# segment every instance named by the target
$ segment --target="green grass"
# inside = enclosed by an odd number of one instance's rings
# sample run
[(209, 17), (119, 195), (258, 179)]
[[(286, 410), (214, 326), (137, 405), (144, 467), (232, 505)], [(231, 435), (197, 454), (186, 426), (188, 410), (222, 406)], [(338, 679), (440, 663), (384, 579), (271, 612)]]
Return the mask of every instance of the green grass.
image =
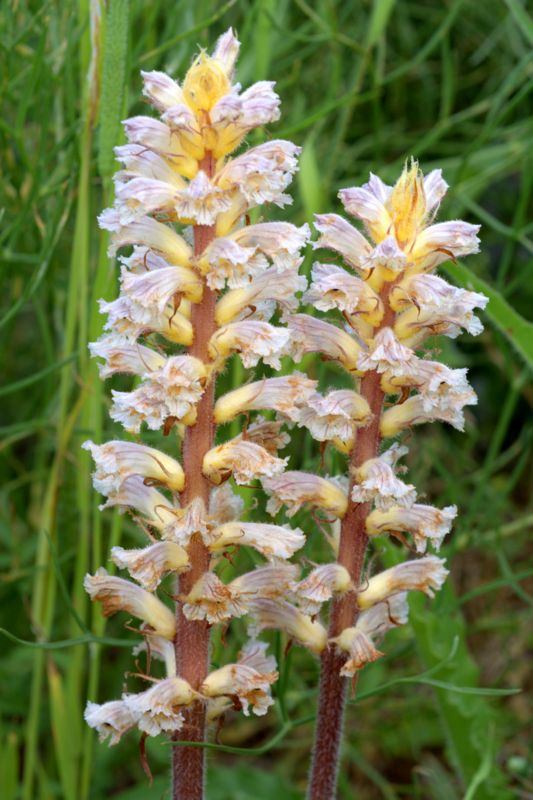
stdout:
[[(3, 800), (166, 797), (168, 744), (149, 742), (148, 751), (156, 782), (149, 790), (133, 736), (112, 750), (98, 744), (81, 719), (86, 696), (104, 701), (120, 692), (124, 671), (132, 665), (121, 620), (104, 625), (99, 609), (90, 607), (80, 586), (83, 572), (104, 562), (110, 544), (133, 533), (128, 520), (98, 511), (82, 440), (109, 438), (108, 395), (87, 356), (86, 342), (101, 332), (96, 299), (116, 292), (116, 269), (105, 256), (106, 242), (94, 219), (109, 198), (112, 146), (121, 139), (120, 118), (141, 111), (139, 69), (163, 69), (179, 77), (198, 45), (208, 46), (231, 24), (243, 42), (238, 77), (244, 85), (263, 78), (276, 79), (284, 116), (266, 135), (292, 138), (305, 149), (287, 217), (298, 223), (338, 206), (337, 188), (361, 183), (371, 169), (392, 182), (407, 156), (418, 156), (424, 171), (440, 165), (452, 187), (441, 216), (482, 223), (482, 254), (447, 269), (448, 277), (461, 285), (490, 286), (485, 334), (437, 344), (452, 366), (468, 365), (479, 398), (464, 435), (436, 426), (417, 429), (411, 444), (410, 478), (436, 504), (457, 503), (462, 513), (444, 555), (452, 562), (451, 582), (433, 604), (413, 602), (411, 624), (388, 639), (386, 657), (363, 672), (359, 701), (348, 709), (340, 798), (464, 798), (470, 800), (524, 796), (532, 789), (533, 774), (527, 760), (527, 701), (524, 693), (502, 695), (491, 690), (526, 689), (532, 570), (526, 564), (533, 509), (530, 497), (533, 431), (531, 280), (533, 253), (531, 142), (532, 135), (533, 19), (521, 0), (425, 2), (306, 0), (149, 3), (110, 0), (91, 38), (90, 12), (97, 3), (5, 1), (0, 8), (0, 82), (3, 100), (0, 134), (2, 181), (0, 249), (4, 273), (0, 322), (2, 337), (0, 539), (1, 543), (0, 624), (4, 630), (0, 671), (0, 783)], [(223, 748), (211, 747), (209, 800), (303, 798), (318, 664), (296, 647), (284, 658), (284, 643), (271, 636), (282, 662), (276, 711), (264, 719), (231, 718), (222, 733)], [(299, 432), (291, 445), (291, 466), (315, 469), (319, 457)], [(311, 359), (308, 369), (326, 383), (340, 379), (335, 369)], [(311, 533), (308, 556), (318, 559), (323, 551), (317, 531)], [(391, 563), (399, 554), (383, 542), (381, 560)], [(314, 522), (304, 515), (298, 522), (312, 531)], [(245, 630), (236, 623), (232, 648)], [(214, 659), (221, 658), (221, 644), (214, 642)]]

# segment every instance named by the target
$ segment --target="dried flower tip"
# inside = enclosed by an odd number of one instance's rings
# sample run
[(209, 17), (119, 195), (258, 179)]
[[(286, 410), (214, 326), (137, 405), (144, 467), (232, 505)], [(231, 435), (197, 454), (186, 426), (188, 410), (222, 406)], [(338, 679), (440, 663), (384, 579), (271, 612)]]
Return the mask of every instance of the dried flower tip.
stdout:
[(168, 541), (174, 542), (184, 547), (188, 546), (193, 535), (198, 534), (207, 545), (211, 541), (213, 535), (212, 530), (213, 526), (209, 515), (206, 510), (203, 500), (199, 497), (195, 497), (187, 506), (181, 509), (175, 509), (172, 519), (168, 523), (161, 531), (162, 538)]
[(132, 578), (139, 582), (147, 591), (155, 591), (163, 576), (169, 572), (181, 573), (189, 569), (189, 558), (184, 548), (172, 542), (162, 541), (143, 549), (137, 549), (129, 550), (116, 546), (111, 549), (111, 557), (117, 566), (128, 570)]
[(397, 505), (409, 508), (416, 502), (416, 491), (413, 485), (405, 483), (397, 478), (393, 468), (400, 449), (396, 444), (390, 450), (378, 457), (367, 461), (360, 467), (354, 471), (354, 483), (351, 496), (353, 501), (358, 503), (375, 502), (376, 508), (385, 509)]
[(321, 653), (327, 645), (327, 631), (319, 622), (315, 622), (308, 616), (286, 601), (278, 599), (257, 598), (249, 601), (250, 610), (254, 615), (259, 629), (267, 629), (272, 628), (284, 630), (302, 645), (317, 654)]
[(360, 395), (350, 390), (333, 390), (325, 397), (317, 393), (310, 395), (300, 413), (298, 424), (307, 427), (316, 441), (327, 441), (338, 439), (344, 442), (352, 441), (357, 427), (366, 426), (372, 417), (368, 402)]
[(210, 673), (200, 687), (200, 692), (205, 696), (211, 698), (222, 696), (234, 697), (238, 699), (242, 706), (243, 713), (248, 717), (250, 705), (254, 714), (262, 717), (273, 703), (270, 693), (270, 686), (277, 678), (277, 672), (261, 673), (252, 667), (242, 663), (227, 665)]
[(209, 356), (215, 360), (215, 370), (220, 371), (223, 367), (226, 360), (233, 352), (238, 352), (245, 368), (249, 368), (257, 365), (260, 358), (266, 363), (276, 369), (281, 369), (281, 358), (288, 353), (288, 345), (290, 334), (287, 329), (275, 327), (266, 322), (251, 320), (245, 320), (231, 323), (220, 328), (214, 333), (209, 342)]
[(243, 512), (244, 504), (242, 497), (234, 492), (229, 483), (225, 483), (211, 489), (209, 504), (209, 514), (214, 523), (219, 525), (239, 518)]
[(277, 665), (276, 658), (272, 655), (267, 655), (268, 643), (252, 638), (243, 645), (238, 655), (238, 662), (254, 669), (261, 673), (272, 673), (277, 671)]
[(292, 334), (292, 356), (295, 361), (300, 361), (306, 353), (322, 352), (326, 358), (338, 361), (350, 372), (358, 372), (358, 362), (361, 352), (361, 347), (347, 332), (331, 324), (304, 314), (297, 314), (292, 316), (287, 320), (288, 326)]
[(415, 355), (413, 351), (400, 343), (391, 328), (385, 327), (377, 333), (367, 351), (360, 354), (358, 361), (358, 367), (364, 371), (376, 370), (381, 373), (389, 371), (396, 375), (401, 375), (412, 365)]
[(296, 372), (288, 376), (265, 379), (248, 384), (230, 392), (218, 399), (215, 405), (214, 412), (215, 422), (219, 424), (229, 421), (239, 414), (252, 410), (268, 409), (274, 410), (293, 421), (299, 418), (300, 408), (306, 400), (316, 389), (317, 382), (309, 379), (301, 373)]
[(108, 737), (110, 737), (110, 746), (118, 743), (123, 735), (134, 727), (136, 722), (124, 701), (111, 701), (100, 705), (92, 702), (88, 702), (84, 714), (84, 719), (90, 727), (96, 729), (98, 733), (100, 741), (104, 741)]
[(187, 355), (168, 357), (161, 368), (151, 373), (139, 388), (131, 392), (112, 392), (114, 402), (110, 414), (113, 419), (123, 424), (127, 431), (138, 433), (143, 421), (152, 430), (160, 429), (168, 418), (179, 420), (186, 424), (194, 424), (196, 417), (196, 405), (203, 393), (207, 377), (206, 367), (200, 359)]
[(365, 665), (374, 661), (384, 654), (375, 648), (374, 641), (392, 628), (405, 624), (408, 619), (407, 593), (399, 593), (384, 602), (378, 604), (360, 614), (355, 626), (344, 630), (340, 635), (332, 639), (339, 650), (348, 653), (349, 657), (341, 669), (340, 674), (346, 676), (351, 677)]
[(281, 430), (283, 423), (279, 421), (273, 421), (267, 420), (260, 415), (247, 427), (246, 434), (241, 437), (264, 447), (270, 453), (274, 455), (289, 444), (290, 440), (290, 436), (285, 432)]
[(446, 507), (442, 510), (428, 505), (415, 504), (409, 508), (392, 507), (387, 510), (375, 510), (371, 512), (366, 521), (366, 528), (368, 536), (374, 536), (389, 532), (407, 532), (412, 534), (417, 552), (425, 552), (428, 539), (436, 549), (439, 549), (445, 536), (450, 532), (452, 522), (457, 514), (457, 507), (453, 505)]
[(266, 271), (241, 288), (236, 288), (229, 291), (217, 302), (215, 314), (217, 324), (223, 324), (231, 321), (241, 316), (257, 319), (269, 319), (274, 313), (277, 305), (281, 306), (285, 315), (289, 312), (295, 311), (298, 305), (296, 293), (305, 290), (307, 283), (305, 278), (292, 269), (281, 272), (273, 268)]
[(105, 364), (98, 364), (100, 377), (104, 379), (116, 373), (128, 373), (138, 375), (142, 375), (161, 368), (165, 362), (164, 357), (155, 351), (137, 343), (131, 343), (124, 337), (113, 333), (102, 336), (98, 341), (89, 344), (89, 349), (93, 357), (104, 358)]
[[(371, 246), (365, 238), (358, 230), (337, 214), (315, 215), (315, 226), (321, 235), (313, 245), (313, 249), (324, 248), (338, 252), (347, 264), (361, 273), (363, 277), (367, 277), (368, 271), (364, 265), (372, 250)], [(342, 191), (338, 194), (342, 198)]]
[(140, 475), (149, 480), (160, 483), (174, 491), (181, 491), (184, 486), (184, 472), (179, 462), (162, 452), (150, 447), (131, 442), (114, 440), (101, 445), (97, 445), (90, 441), (83, 442), (82, 447), (90, 452), (95, 462), (96, 468), (93, 478), (95, 489), (106, 496), (117, 490), (126, 478), (132, 475)]
[(101, 602), (104, 616), (108, 617), (119, 611), (126, 611), (151, 625), (155, 632), (168, 639), (172, 639), (175, 632), (175, 623), (174, 616), (168, 607), (163, 604), (159, 598), (131, 582), (118, 577), (110, 576), (105, 569), (101, 568), (93, 575), (86, 574), (84, 581), (84, 587), (92, 599)]
[(383, 413), (380, 424), (380, 432), (383, 437), (393, 436), (409, 426), (437, 420), (447, 422), (457, 429), (463, 431), (465, 422), (463, 410), (464, 406), (477, 404), (477, 397), (475, 393), (470, 387), (456, 391), (452, 389), (446, 390), (446, 385), (442, 384), (438, 393), (425, 393), (410, 397), (402, 403), (388, 409)]
[(295, 586), (294, 594), (302, 611), (306, 614), (313, 616), (319, 612), (322, 604), (330, 600), (333, 596), (346, 594), (352, 587), (351, 577), (347, 569), (342, 565), (335, 563), (322, 565), (313, 569), (309, 575)]
[(321, 508), (339, 517), (343, 517), (347, 511), (348, 501), (346, 492), (333, 480), (320, 477), (311, 473), (296, 471), (286, 471), (282, 475), (262, 480), (263, 488), (270, 496), (267, 506), (267, 510), (273, 517), (285, 504), (288, 517), (293, 517), (306, 502), (315, 507)]
[(343, 269), (333, 264), (325, 264), (316, 262), (313, 266), (311, 286), (304, 296), (302, 301), (313, 304), (318, 310), (327, 311), (334, 308), (349, 315), (356, 315), (369, 325), (376, 326), (381, 322), (384, 313), (383, 304), (379, 296), (366, 282), (350, 274)]
[(287, 463), (288, 459), (281, 459), (271, 455), (266, 449), (252, 442), (237, 438), (215, 447), (206, 453), (203, 460), (203, 473), (213, 484), (219, 484), (227, 479), (232, 475), (237, 483), (245, 484), (257, 478), (274, 476), (282, 472)]
[(179, 677), (173, 676), (157, 682), (146, 691), (136, 694), (124, 694), (121, 698), (134, 718), (139, 729), (150, 736), (156, 736), (162, 733), (171, 733), (181, 729), (185, 718), (177, 709), (191, 704), (198, 696), (187, 681)]
[(213, 552), (219, 552), (232, 545), (244, 546), (251, 546), (267, 558), (289, 558), (305, 544), (305, 536), (299, 528), (289, 528), (284, 526), (260, 523), (232, 521), (222, 525), (213, 532), (214, 539), (208, 548)]
[(189, 620), (201, 621), (205, 619), (211, 624), (221, 623), (231, 618), (240, 617), (247, 613), (248, 609), (241, 597), (238, 589), (233, 589), (232, 585), (225, 585), (213, 572), (206, 572), (194, 585), (190, 592), (184, 599), (184, 603), (182, 607), (183, 613)]
[(372, 577), (364, 588), (358, 593), (357, 600), (360, 609), (367, 609), (395, 594), (406, 591), (422, 591), (431, 598), (435, 597), (433, 593), (441, 588), (449, 572), (444, 566), (445, 560), (431, 555), (398, 564)]

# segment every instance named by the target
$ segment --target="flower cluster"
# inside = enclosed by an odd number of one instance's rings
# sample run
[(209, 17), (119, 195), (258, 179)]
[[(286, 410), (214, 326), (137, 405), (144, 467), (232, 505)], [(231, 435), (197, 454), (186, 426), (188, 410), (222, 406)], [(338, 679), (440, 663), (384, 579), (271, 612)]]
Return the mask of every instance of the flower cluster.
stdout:
[[(278, 524), (240, 521), (244, 503), (231, 487), (258, 479), (275, 480), (287, 463), (278, 453), (289, 442), (281, 420), (270, 422), (259, 416), (238, 436), (215, 445), (215, 426), (253, 409), (273, 409), (290, 422), (303, 398), (314, 391), (314, 383), (301, 375), (263, 379), (213, 401), (215, 382), (231, 354), (239, 354), (245, 368), (262, 361), (276, 369), (289, 349), (291, 330), (270, 322), (276, 314), (283, 319), (297, 307), (296, 293), (305, 290), (307, 281), (298, 275), (301, 249), (309, 238), (309, 229), (282, 222), (248, 223), (248, 211), (266, 202), (282, 206), (292, 201), (285, 191), (297, 167), (298, 147), (287, 141), (273, 140), (233, 156), (249, 131), (279, 118), (279, 99), (270, 82), (262, 81), (243, 91), (232, 79), (239, 43), (230, 29), (220, 38), (212, 55), (200, 52), (180, 85), (162, 72), (143, 73), (145, 95), (161, 117), (138, 116), (124, 121), (128, 143), (115, 149), (123, 168), (115, 175), (115, 205), (100, 215), (100, 225), (111, 233), (110, 255), (130, 245), (130, 255), (121, 255), (120, 296), (111, 302), (100, 301), (101, 311), (107, 315), (106, 333), (90, 347), (104, 379), (118, 372), (137, 376), (131, 391), (112, 391), (111, 417), (133, 435), (146, 428), (168, 434), (174, 430), (185, 439), (181, 459), (136, 441), (85, 442), (95, 461), (94, 487), (107, 498), (102, 507), (116, 506), (131, 513), (148, 538), (147, 546), (131, 549), (115, 546), (110, 554), (115, 565), (129, 573), (132, 581), (101, 570), (85, 578), (85, 587), (93, 600), (99, 601), (106, 616), (122, 611), (139, 619), (147, 652), (165, 662), (165, 677), (145, 676), (150, 688), (100, 705), (88, 703), (85, 720), (115, 744), (123, 733), (135, 727), (147, 735), (174, 734), (187, 724), (187, 739), (193, 735), (186, 715), (199, 703), (211, 720), (233, 706), (262, 715), (271, 704), (270, 687), (276, 676), (276, 665), (263, 643), (252, 637), (235, 662), (198, 676), (198, 664), (208, 651), (209, 625), (252, 614), (258, 628), (268, 625), (269, 604), (280, 609), (297, 583), (297, 568), (286, 561), (306, 542), (302, 532)], [(244, 546), (254, 548), (266, 563), (230, 582), (223, 582), (219, 568), (227, 551)], [(291, 619), (296, 638), (324, 638), (324, 630), (303, 613)], [(195, 626), (202, 643), (202, 653), (188, 653), (189, 668), (183, 666), (181, 634)], [(176, 615), (156, 592), (168, 574), (176, 577)]]
[[(426, 553), (429, 544), (437, 552), (457, 513), (454, 505), (441, 509), (417, 502), (416, 488), (399, 477), (404, 470), (398, 463), (408, 448), (396, 442), (381, 443), (417, 424), (442, 419), (462, 431), (464, 423), (463, 406), (476, 403), (476, 397), (466, 378), (467, 369), (453, 369), (428, 357), (423, 348), (427, 338), (439, 333), (455, 338), (463, 329), (475, 335), (483, 329), (473, 310), (486, 307), (486, 296), (455, 287), (433, 273), (439, 263), (478, 251), (477, 226), (460, 221), (433, 223), (447, 186), (439, 169), (423, 177), (416, 162), (410, 162), (394, 186), (388, 186), (373, 174), (363, 187), (344, 189), (338, 194), (347, 212), (363, 223), (366, 235), (338, 214), (317, 215), (315, 225), (320, 235), (313, 248), (333, 251), (345, 264), (316, 262), (312, 269), (312, 282), (303, 299), (320, 311), (331, 312), (329, 321), (305, 314), (293, 314), (288, 320), (294, 360), (299, 361), (305, 353), (318, 351), (341, 366), (352, 378), (354, 388), (319, 393), (315, 388), (301, 395), (290, 419), (307, 429), (318, 442), (329, 443), (349, 457), (349, 476), (330, 477), (290, 470), (261, 481), (270, 498), (267, 508), (274, 515), (283, 507), (290, 518), (304, 503), (323, 513), (323, 529), (331, 525), (330, 540), (336, 561), (316, 568), (299, 583), (294, 595), (298, 609), (279, 611), (289, 632), (292, 613), (319, 614), (322, 603), (333, 599), (327, 647), (340, 657), (340, 674), (348, 677), (381, 654), (374, 645), (388, 629), (404, 624), (408, 618), (407, 592), (417, 590), (432, 596), (448, 575), (443, 559)], [(364, 564), (367, 539), (384, 534), (393, 535), (422, 557), (398, 565), (374, 576), (365, 573)]]

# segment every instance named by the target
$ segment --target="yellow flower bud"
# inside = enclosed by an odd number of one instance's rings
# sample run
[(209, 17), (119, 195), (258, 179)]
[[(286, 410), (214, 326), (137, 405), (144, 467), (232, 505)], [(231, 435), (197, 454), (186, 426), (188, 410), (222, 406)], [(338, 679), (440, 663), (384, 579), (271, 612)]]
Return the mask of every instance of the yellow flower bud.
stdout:
[(186, 75), (183, 85), (183, 91), (186, 102), (193, 111), (197, 112), (204, 111), (209, 112), (222, 97), (230, 92), (231, 85), (227, 75), (219, 62), (202, 52), (193, 63)]
[(423, 225), (426, 214), (426, 202), (422, 175), (417, 162), (412, 159), (410, 165), (405, 167), (400, 177), (394, 187), (386, 206), (394, 222), (396, 239), (402, 247), (411, 242)]

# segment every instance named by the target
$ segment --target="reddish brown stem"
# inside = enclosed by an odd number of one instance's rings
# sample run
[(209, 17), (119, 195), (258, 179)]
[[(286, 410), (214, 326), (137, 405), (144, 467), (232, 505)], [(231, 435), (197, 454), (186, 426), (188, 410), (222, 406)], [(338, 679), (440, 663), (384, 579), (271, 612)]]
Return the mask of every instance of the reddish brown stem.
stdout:
[[(348, 679), (339, 674), (346, 657), (338, 653), (333, 644), (322, 653), (318, 712), (313, 759), (308, 795), (309, 800), (335, 800), (337, 775)], [(350, 499), (347, 512), (342, 522), (339, 546), (338, 562), (347, 568), (356, 587), (360, 585), (368, 539), (365, 526), (366, 518), (371, 508), (371, 503), (354, 503)], [(350, 459), (351, 473), (369, 459), (377, 456), (380, 440), (379, 428), (384, 396), (381, 386), (381, 376), (376, 372), (367, 372), (362, 379), (359, 392), (367, 401), (373, 415), (370, 425), (358, 431)], [(356, 593), (349, 593), (332, 604), (330, 615), (329, 638), (337, 636), (346, 628), (354, 625), (358, 614)], [(393, 313), (388, 306), (381, 328), (392, 323)], [(390, 283), (383, 294), (385, 302), (391, 287)], [(353, 485), (352, 474), (349, 489), (350, 498)], [(355, 693), (356, 677), (351, 684)]]
[[(210, 486), (202, 472), (203, 456), (213, 445), (215, 427), (213, 417), (214, 381), (210, 381), (197, 407), (197, 420), (195, 424), (186, 428), (182, 453), (182, 460), (186, 478), (185, 488), (181, 495), (182, 506), (188, 505), (193, 499), (200, 497), (208, 507)], [(176, 626), (175, 649), (177, 674), (185, 679), (197, 690), (209, 672), (209, 629), (206, 621), (189, 621), (183, 614), (179, 601), (176, 606)], [(204, 788), (205, 749), (201, 747), (188, 747), (178, 744), (173, 747), (172, 771), (173, 777), (173, 800), (202, 800)], [(215, 319), (216, 294), (205, 286), (202, 302), (192, 305), (191, 321), (194, 333), (194, 339), (188, 353), (208, 363), (208, 343), (216, 328)], [(178, 594), (187, 595), (196, 581), (209, 569), (210, 555), (200, 536), (195, 533), (188, 548), (191, 569), (178, 578)], [(184, 728), (173, 738), (175, 742), (184, 741), (204, 742), (206, 730), (205, 706), (201, 703), (196, 703), (186, 712)], [(199, 226), (194, 227), (194, 254), (198, 257), (215, 237), (215, 226)], [(214, 171), (214, 161), (211, 156), (207, 156), (199, 165), (210, 177)]]

